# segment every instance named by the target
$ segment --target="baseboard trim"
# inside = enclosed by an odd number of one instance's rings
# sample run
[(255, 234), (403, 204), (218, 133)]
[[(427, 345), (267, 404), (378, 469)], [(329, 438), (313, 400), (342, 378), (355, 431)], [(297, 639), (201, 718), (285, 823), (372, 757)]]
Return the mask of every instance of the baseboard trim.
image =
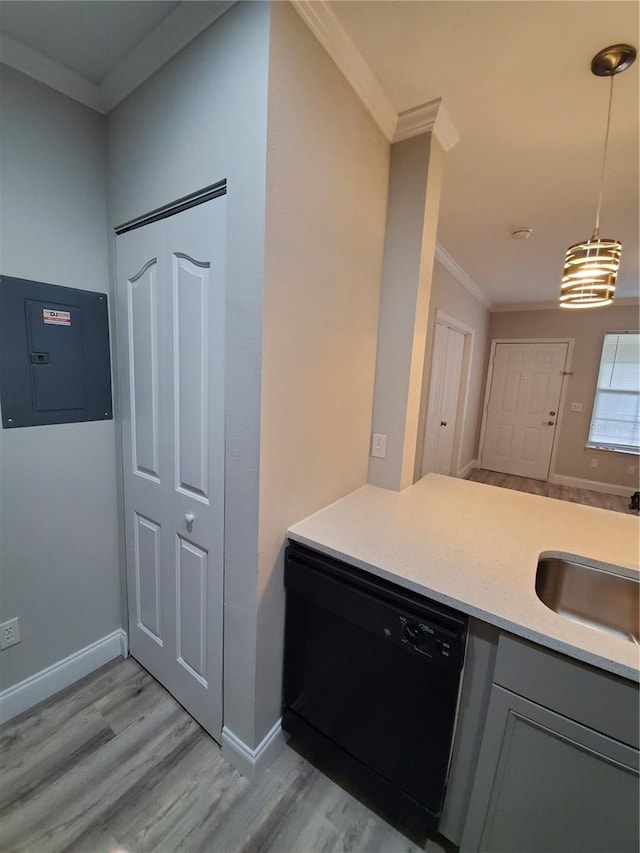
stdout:
[(248, 746), (227, 727), (223, 727), (221, 738), (223, 757), (244, 776), (252, 782), (256, 782), (264, 772), (282, 748), (285, 742), (280, 718), (254, 750)]
[(0, 692), (0, 724), (1, 724), (24, 712), (119, 656), (128, 657), (128, 635), (122, 628), (102, 638), (20, 682)]
[(625, 497), (630, 497), (635, 490), (635, 487), (631, 485), (627, 486), (615, 484), (606, 483), (556, 474), (549, 475), (549, 482), (557, 485), (561, 485), (578, 488)]
[(473, 459), (468, 463), (458, 472), (457, 477), (463, 479), (467, 477), (471, 471), (479, 467), (479, 459)]

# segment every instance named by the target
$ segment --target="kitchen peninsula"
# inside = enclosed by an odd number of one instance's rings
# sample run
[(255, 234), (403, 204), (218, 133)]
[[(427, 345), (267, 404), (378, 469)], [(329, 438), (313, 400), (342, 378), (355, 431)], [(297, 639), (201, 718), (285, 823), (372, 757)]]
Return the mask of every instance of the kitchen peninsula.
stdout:
[[(631, 635), (584, 625), (547, 607), (536, 595), (536, 575), (541, 558), (563, 558), (633, 580), (639, 579), (639, 521), (638, 517), (433, 474), (400, 493), (367, 485), (290, 528), (290, 540), (470, 615), (469, 640), (449, 781), (439, 831), (465, 853), (505, 851), (626, 851), (638, 847), (638, 685), (640, 664), (636, 625)], [(621, 605), (630, 607), (626, 624), (637, 622), (634, 594)]]
[(621, 575), (639, 578), (640, 521), (637, 517), (430, 473), (419, 482), (399, 493), (367, 485), (290, 528), (290, 539), (428, 596), (494, 626), (617, 675), (637, 681), (639, 677), (638, 646), (632, 642), (574, 622), (546, 607), (537, 597), (534, 584), (540, 555), (568, 556), (595, 567), (612, 568)]

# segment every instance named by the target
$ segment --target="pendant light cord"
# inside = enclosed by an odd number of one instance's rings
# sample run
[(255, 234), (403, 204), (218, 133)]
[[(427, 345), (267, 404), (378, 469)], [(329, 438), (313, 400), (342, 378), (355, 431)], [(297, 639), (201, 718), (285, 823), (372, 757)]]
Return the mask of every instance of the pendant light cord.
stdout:
[(599, 196), (598, 201), (594, 236), (599, 235), (600, 214), (603, 194), (606, 160), (608, 144), (612, 107), (613, 89), (614, 75), (610, 75), (610, 87), (608, 111), (607, 121), (601, 172)]

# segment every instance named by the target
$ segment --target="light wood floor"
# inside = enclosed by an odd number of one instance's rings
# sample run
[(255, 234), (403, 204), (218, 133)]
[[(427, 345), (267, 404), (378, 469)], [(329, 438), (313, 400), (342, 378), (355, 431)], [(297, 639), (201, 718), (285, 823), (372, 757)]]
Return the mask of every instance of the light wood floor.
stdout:
[(416, 853), (421, 849), (286, 747), (255, 788), (224, 761), (218, 746), (147, 672), (132, 659), (114, 661), (46, 702), (0, 728), (0, 851), (99, 853), (118, 850), (140, 853), (144, 851), (226, 853), (302, 853), (338, 851), (367, 851), (383, 853)]
[(544, 481), (514, 476), (482, 469), (473, 469), (466, 479), (491, 485), (526, 492), (628, 514), (636, 514), (629, 509), (630, 497), (633, 490), (630, 488), (629, 496), (625, 497), (572, 487), (557, 485)]

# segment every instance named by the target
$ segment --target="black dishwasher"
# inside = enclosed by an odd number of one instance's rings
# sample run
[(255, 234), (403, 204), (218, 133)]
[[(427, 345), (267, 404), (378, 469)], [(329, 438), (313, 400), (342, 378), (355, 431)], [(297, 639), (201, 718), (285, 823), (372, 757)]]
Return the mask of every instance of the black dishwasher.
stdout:
[(431, 836), (436, 833), (444, 799), (467, 636), (467, 617), (448, 607), (292, 542), (287, 548), (285, 561), (286, 613), (283, 701), (283, 728), (312, 755), (322, 756), (322, 761), (388, 815), (418, 831)]

